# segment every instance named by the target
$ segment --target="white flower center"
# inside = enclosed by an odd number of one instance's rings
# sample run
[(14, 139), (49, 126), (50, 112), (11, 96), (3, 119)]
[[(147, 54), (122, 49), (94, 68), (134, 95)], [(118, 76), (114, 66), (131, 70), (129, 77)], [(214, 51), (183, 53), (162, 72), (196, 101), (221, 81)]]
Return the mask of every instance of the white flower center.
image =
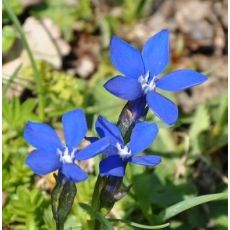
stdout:
[(142, 74), (138, 79), (138, 80), (141, 85), (142, 89), (145, 95), (148, 91), (150, 91), (155, 90), (156, 86), (156, 82), (157, 78), (158, 77), (154, 76), (153, 79), (149, 81), (149, 77), (151, 76), (149, 76), (150, 72), (148, 70), (147, 73), (143, 76)]
[(132, 154), (130, 150), (129, 150), (127, 146), (122, 147), (120, 144), (121, 143), (116, 143), (116, 145), (118, 152), (119, 156), (123, 159), (130, 157)]
[(57, 149), (57, 152), (60, 158), (60, 161), (63, 163), (72, 163), (74, 162), (74, 158), (76, 150), (77, 149), (73, 149), (71, 153), (69, 153), (69, 150), (67, 146), (65, 146), (64, 149), (64, 151), (62, 151), (59, 149)]

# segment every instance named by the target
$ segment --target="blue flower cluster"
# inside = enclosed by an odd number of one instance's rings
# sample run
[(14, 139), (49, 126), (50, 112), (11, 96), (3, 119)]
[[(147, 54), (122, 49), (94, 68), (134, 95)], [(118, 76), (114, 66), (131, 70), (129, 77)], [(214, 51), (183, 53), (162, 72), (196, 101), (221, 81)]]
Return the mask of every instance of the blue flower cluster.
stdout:
[(112, 63), (124, 76), (117, 76), (108, 81), (104, 86), (109, 92), (120, 98), (131, 101), (144, 97), (149, 107), (155, 114), (157, 116), (168, 125), (175, 123), (178, 117), (178, 108), (174, 103), (156, 91), (158, 88), (165, 91), (176, 92), (183, 90), (202, 83), (207, 80), (207, 77), (191, 69), (183, 69), (175, 71), (164, 76), (161, 74), (169, 62), (170, 53), (169, 50), (169, 34), (168, 30), (164, 29), (148, 40), (145, 44), (141, 53), (134, 47), (117, 37), (112, 37), (110, 48), (110, 52)]
[(126, 145), (120, 131), (117, 126), (111, 123), (104, 118), (100, 116), (99, 117), (96, 123), (96, 128), (98, 135), (102, 138), (109, 138), (110, 146), (103, 152), (108, 156), (100, 162), (100, 174), (103, 176), (114, 176), (123, 177), (125, 173), (125, 167), (128, 162), (135, 164), (143, 165), (148, 166), (154, 166), (160, 163), (161, 159), (159, 156), (152, 155), (144, 156), (135, 156), (139, 153), (143, 151), (151, 145), (158, 133), (158, 128), (156, 124), (152, 123), (145, 122), (141, 122), (137, 123), (132, 131), (130, 142)]
[[(87, 179), (87, 174), (79, 167), (78, 162), (82, 160), (86, 160), (95, 156), (101, 153), (107, 156), (100, 163), (100, 176), (109, 176), (124, 177), (126, 165), (129, 163), (147, 166), (154, 166), (160, 163), (161, 158), (155, 155), (137, 156), (152, 144), (158, 133), (158, 128), (156, 124), (137, 120), (131, 134), (129, 142), (126, 144), (118, 127), (101, 116), (99, 116), (96, 122), (96, 130), (100, 138), (93, 138), (93, 142), (83, 149), (79, 147), (87, 132), (87, 122), (84, 114), (81, 110), (77, 109), (72, 111), (65, 113), (62, 120), (64, 130), (65, 144), (61, 142), (55, 130), (46, 124), (33, 122), (28, 122), (24, 131), (24, 137), (35, 149), (26, 159), (27, 164), (37, 175), (45, 175), (58, 169), (68, 181), (77, 182)], [(164, 122), (169, 125), (175, 123), (178, 117), (178, 110), (176, 105), (171, 101), (159, 93), (158, 89), (175, 92), (203, 83), (207, 77), (193, 70), (189, 69), (177, 70), (162, 77), (162, 73), (169, 61), (169, 34), (168, 30), (162, 30), (146, 42), (141, 53), (134, 47), (117, 37), (111, 38), (110, 51), (112, 63), (124, 76), (117, 76), (108, 81), (104, 86), (110, 92), (116, 96), (134, 103), (137, 108), (149, 108)]]
[(86, 160), (95, 156), (109, 146), (109, 143), (106, 137), (100, 139), (89, 145), (85, 148), (81, 150), (79, 146), (86, 134), (87, 130), (87, 125), (84, 113), (81, 110), (78, 109), (65, 113), (62, 118), (63, 128), (64, 128), (65, 144), (62, 144), (57, 134), (53, 128), (46, 124), (32, 122), (28, 122), (24, 130), (24, 137), (27, 141), (31, 145), (36, 148), (31, 154), (29, 154), (26, 160), (27, 165), (36, 173), (39, 175), (44, 175), (52, 172), (56, 170), (60, 170), (69, 181), (78, 182), (87, 179), (87, 174), (78, 166), (77, 161), (82, 160)]

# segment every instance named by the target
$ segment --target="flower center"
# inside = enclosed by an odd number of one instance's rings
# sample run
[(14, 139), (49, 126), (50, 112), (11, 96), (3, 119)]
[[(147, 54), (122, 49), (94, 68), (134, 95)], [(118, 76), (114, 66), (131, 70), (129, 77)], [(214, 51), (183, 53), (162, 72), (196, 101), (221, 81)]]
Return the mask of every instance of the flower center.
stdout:
[(58, 147), (57, 152), (60, 158), (60, 161), (63, 163), (72, 163), (74, 162), (74, 158), (76, 150), (77, 149), (73, 149), (72, 152), (69, 152), (69, 150), (67, 146), (64, 146), (64, 150), (62, 152)]
[(154, 76), (151, 81), (149, 78), (150, 78), (149, 74), (150, 76), (150, 72), (148, 70), (144, 76), (142, 74), (138, 79), (138, 80), (141, 85), (142, 89), (144, 93), (145, 94), (150, 91), (155, 90), (156, 86), (156, 82), (157, 78), (158, 77)]
[(131, 156), (132, 154), (130, 150), (129, 150), (127, 146), (122, 147), (120, 143), (116, 143), (116, 145), (118, 152), (119, 156), (123, 159), (125, 159)]

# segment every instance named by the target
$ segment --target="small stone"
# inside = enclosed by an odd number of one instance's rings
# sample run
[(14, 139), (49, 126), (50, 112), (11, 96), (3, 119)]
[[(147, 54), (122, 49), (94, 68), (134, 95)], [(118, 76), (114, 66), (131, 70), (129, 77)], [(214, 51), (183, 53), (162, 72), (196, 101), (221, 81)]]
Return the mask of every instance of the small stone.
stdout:
[(59, 70), (62, 66), (62, 56), (66, 55), (70, 52), (70, 48), (69, 44), (64, 41), (61, 37), (61, 32), (59, 28), (52, 21), (52, 20), (47, 18), (40, 21), (33, 17), (28, 17), (23, 26), (25, 32), (30, 46), (34, 54), (35, 58), (46, 61)]

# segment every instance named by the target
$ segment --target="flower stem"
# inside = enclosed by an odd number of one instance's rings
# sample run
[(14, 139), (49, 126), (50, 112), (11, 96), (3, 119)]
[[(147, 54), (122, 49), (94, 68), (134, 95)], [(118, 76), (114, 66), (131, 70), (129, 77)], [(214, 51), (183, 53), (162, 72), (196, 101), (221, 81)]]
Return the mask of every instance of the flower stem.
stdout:
[(43, 120), (44, 118), (44, 99), (43, 86), (42, 88), (43, 83), (41, 75), (38, 69), (30, 47), (27, 41), (26, 37), (18, 19), (14, 12), (10, 6), (7, 0), (3, 0), (3, 3), (5, 7), (5, 9), (10, 18), (14, 24), (17, 31), (20, 35), (24, 46), (28, 54), (31, 64), (34, 74), (38, 96), (39, 114), (40, 119)]
[(56, 223), (56, 230), (64, 230), (64, 223)]
[(63, 230), (65, 221), (72, 207), (77, 191), (75, 184), (75, 183), (66, 180), (63, 174), (59, 172), (57, 177), (55, 174), (56, 185), (53, 190), (51, 194), (51, 201), (53, 216), (56, 223), (56, 229), (59, 230)]
[[(104, 216), (108, 214), (114, 206), (115, 202), (122, 198), (124, 196), (118, 196), (122, 186), (123, 177), (108, 176), (109, 177), (102, 177), (99, 175), (96, 182), (95, 186), (92, 200), (91, 204), (93, 209), (97, 212), (99, 212)], [(140, 98), (135, 101), (127, 103), (122, 110), (119, 117), (117, 124), (119, 128), (126, 144), (129, 142), (131, 133), (136, 121), (141, 118), (145, 118), (147, 111), (145, 107), (145, 102), (143, 98)], [(98, 222), (94, 217), (91, 221), (91, 229), (95, 230), (99, 230), (101, 226), (99, 220)], [(128, 190), (123, 193), (126, 194)]]
[[(93, 210), (98, 211), (100, 211), (101, 202), (100, 198), (101, 190), (105, 182), (105, 179), (103, 178), (99, 175), (97, 178), (93, 194), (92, 198), (91, 205), (93, 209)], [(100, 222), (98, 222), (95, 218), (93, 219), (92, 220), (91, 225), (91, 229), (95, 230), (100, 229)]]
[(100, 175), (99, 175), (96, 182), (94, 191), (91, 204), (92, 204), (92, 208), (95, 210), (97, 210), (100, 206), (100, 198), (99, 200), (100, 193), (100, 189), (103, 179), (104, 178), (100, 177)]

